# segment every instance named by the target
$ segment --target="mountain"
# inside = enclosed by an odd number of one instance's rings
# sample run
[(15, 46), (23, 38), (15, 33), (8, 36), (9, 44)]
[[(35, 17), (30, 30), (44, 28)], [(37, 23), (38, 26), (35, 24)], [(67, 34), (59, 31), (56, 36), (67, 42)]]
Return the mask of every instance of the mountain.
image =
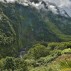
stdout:
[[(42, 9), (38, 10), (30, 5), (29, 6), (25, 6), (20, 3), (16, 2), (14, 3), (0, 2), (0, 48), (1, 46), (0, 51), (1, 57), (8, 56), (17, 56), (22, 49), (23, 51), (25, 47), (26, 48), (25, 50), (27, 49), (36, 43), (44, 43), (56, 41), (58, 42), (63, 41), (70, 41), (71, 39), (71, 19), (70, 17), (66, 17), (59, 14), (56, 14), (54, 13), (50, 10), (47, 11)], [(45, 4), (45, 2), (42, 3)]]
[(71, 17), (71, 12), (70, 14), (71, 10), (71, 1), (69, 0), (53, 0), (55, 1), (51, 0), (0, 0), (2, 2), (7, 3), (11, 3), (18, 2), (18, 3), (23, 5), (26, 6), (31, 6), (37, 8), (38, 10), (42, 9), (47, 11), (50, 10), (54, 13), (57, 14), (59, 14), (66, 17)]
[(34, 7), (38, 9), (42, 9), (42, 8), (46, 10), (48, 8), (51, 10), (53, 10), (51, 11), (57, 13), (55, 14), (60, 14), (67, 17), (71, 17), (71, 12), (70, 14), (71, 10), (71, 0), (0, 0), (0, 1), (4, 2), (11, 3), (17, 2), (25, 6), (27, 6), (32, 5), (30, 6)]
[(16, 0), (18, 1), (12, 0), (0, 0), (0, 71), (71, 71), (71, 30), (71, 18), (70, 11), (71, 13), (70, 6), (71, 6), (70, 3), (71, 3), (70, 0), (62, 0), (64, 1), (56, 0), (41, 0), (43, 1), (37, 0)]
[(47, 10), (48, 10), (48, 9), (57, 14), (59, 14), (67, 17), (71, 17), (71, 12), (70, 14), (71, 10), (71, 1), (69, 0), (19, 0), (18, 2), (26, 6), (29, 6), (30, 5), (38, 9), (42, 9), (45, 10), (43, 9)]

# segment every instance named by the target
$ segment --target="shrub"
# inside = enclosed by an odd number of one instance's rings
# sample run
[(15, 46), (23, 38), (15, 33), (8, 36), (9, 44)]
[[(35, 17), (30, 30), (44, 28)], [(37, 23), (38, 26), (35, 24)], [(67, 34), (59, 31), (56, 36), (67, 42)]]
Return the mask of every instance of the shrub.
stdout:
[(16, 69), (16, 70), (23, 71), (28, 71), (27, 64), (23, 59), (17, 58), (15, 59)]
[(52, 50), (55, 49), (56, 45), (57, 47), (59, 43), (51, 42), (53, 43), (49, 43), (48, 46), (48, 48)]
[(42, 66), (44, 64), (45, 65), (50, 62), (54, 60), (57, 56), (56, 55), (52, 56), (53, 55), (49, 55), (45, 57), (41, 57), (40, 60), (39, 58), (37, 62), (41, 64)]
[(37, 64), (35, 63), (37, 62), (33, 59), (26, 59), (25, 61), (29, 67), (30, 66)]
[(68, 49), (64, 49), (62, 52), (62, 54), (71, 54), (71, 49), (69, 47)]
[(50, 51), (51, 56), (52, 55), (55, 55), (60, 56), (62, 51), (60, 50), (52, 50), (54, 51)]
[(49, 55), (49, 51), (45, 46), (38, 44), (37, 45), (33, 45), (35, 46), (31, 48), (28, 52), (28, 55), (31, 59), (31, 57), (35, 59), (37, 59), (41, 57), (45, 57), (45, 56)]
[(71, 42), (58, 42), (60, 43), (56, 42), (53, 42), (48, 44), (48, 48), (52, 50), (55, 49), (63, 50), (67, 48), (71, 48)]
[(4, 62), (4, 69), (10, 70), (11, 69), (13, 71), (14, 71), (15, 67), (15, 63), (12, 57), (7, 57)]

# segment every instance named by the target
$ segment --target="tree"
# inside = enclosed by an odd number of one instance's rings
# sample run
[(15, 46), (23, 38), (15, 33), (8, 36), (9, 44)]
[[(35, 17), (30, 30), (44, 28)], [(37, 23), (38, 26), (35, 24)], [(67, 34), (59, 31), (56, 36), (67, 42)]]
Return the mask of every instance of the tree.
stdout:
[(17, 58), (15, 59), (16, 69), (16, 70), (23, 71), (28, 71), (27, 65), (25, 61), (23, 59)]
[(14, 71), (15, 67), (15, 65), (14, 61), (12, 57), (7, 57), (4, 62), (4, 69), (7, 69), (9, 71), (11, 70)]
[(38, 58), (47, 56), (49, 53), (48, 49), (43, 45), (39, 44), (35, 44), (37, 45), (33, 45), (35, 46), (28, 51), (28, 56), (30, 56), (31, 58), (31, 56), (36, 59), (38, 59)]

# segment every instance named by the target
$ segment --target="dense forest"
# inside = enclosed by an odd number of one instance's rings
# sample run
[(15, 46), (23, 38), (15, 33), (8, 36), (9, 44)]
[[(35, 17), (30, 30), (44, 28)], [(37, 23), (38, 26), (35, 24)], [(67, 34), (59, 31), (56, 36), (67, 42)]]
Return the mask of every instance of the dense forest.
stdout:
[(12, 3), (4, 3), (0, 2), (0, 71), (71, 71), (71, 30), (71, 18), (69, 18), (62, 16), (53, 14), (51, 11), (46, 12), (48, 13), (41, 11), (37, 11), (36, 9), (29, 6), (30, 7), (26, 7), (22, 5), (17, 3), (18, 2)]

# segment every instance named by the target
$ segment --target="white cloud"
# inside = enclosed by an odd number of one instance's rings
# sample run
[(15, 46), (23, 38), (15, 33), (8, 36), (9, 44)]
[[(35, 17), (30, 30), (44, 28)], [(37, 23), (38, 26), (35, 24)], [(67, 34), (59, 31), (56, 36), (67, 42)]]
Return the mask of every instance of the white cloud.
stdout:
[(16, 0), (7, 0), (7, 2), (14, 2)]
[(58, 14), (57, 11), (56, 7), (52, 5), (50, 5), (49, 8), (53, 13)]
[(41, 2), (37, 3), (32, 2), (31, 5), (37, 8), (41, 5)]
[(70, 0), (60, 0), (60, 4), (59, 7), (67, 6), (71, 5), (71, 4)]
[[(15, 0), (5, 0), (8, 2), (15, 2)], [(0, 0), (0, 1), (4, 2), (4, 0)]]

